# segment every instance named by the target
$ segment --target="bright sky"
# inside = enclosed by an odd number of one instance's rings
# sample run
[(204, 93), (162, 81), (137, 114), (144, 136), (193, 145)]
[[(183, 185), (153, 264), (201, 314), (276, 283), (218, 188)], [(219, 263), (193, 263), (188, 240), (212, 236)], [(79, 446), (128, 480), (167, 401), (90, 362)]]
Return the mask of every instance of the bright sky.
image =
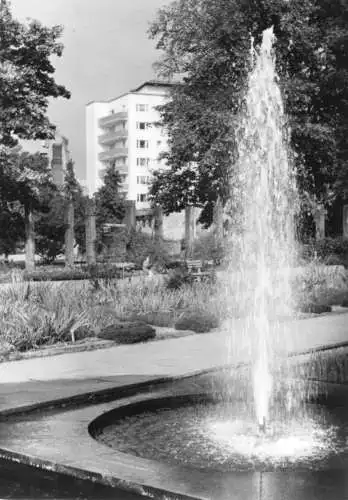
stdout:
[(57, 24), (65, 26), (62, 39), (65, 49), (62, 57), (53, 61), (56, 68), (55, 78), (58, 83), (65, 85), (72, 93), (71, 100), (60, 99), (52, 102), (49, 109), (49, 115), (52, 121), (69, 140), (77, 175), (81, 179), (85, 178), (85, 104), (90, 101), (110, 99), (139, 85), (144, 81), (155, 77), (152, 65), (160, 54), (154, 47), (154, 42), (149, 40), (147, 34), (148, 25), (154, 19), (159, 8), (172, 2), (170, 0), (16, 0), (11, 0), (13, 16), (23, 21), (27, 18), (39, 19), (44, 25), (51, 26)]

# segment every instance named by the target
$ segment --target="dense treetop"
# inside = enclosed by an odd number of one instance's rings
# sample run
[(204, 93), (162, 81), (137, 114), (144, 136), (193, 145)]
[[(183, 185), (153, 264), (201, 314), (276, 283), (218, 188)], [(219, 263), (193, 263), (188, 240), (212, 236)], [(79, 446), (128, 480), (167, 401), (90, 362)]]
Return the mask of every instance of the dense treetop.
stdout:
[(151, 26), (150, 33), (164, 55), (157, 65), (160, 75), (182, 82), (173, 87), (171, 99), (162, 109), (162, 120), (169, 133), (169, 152), (165, 154), (170, 170), (157, 173), (152, 190), (155, 200), (162, 204), (166, 213), (181, 210), (188, 202), (203, 207), (201, 222), (209, 225), (212, 221), (213, 207), (218, 196), (225, 202), (229, 195), (228, 179), (236, 159), (236, 123), (243, 99), (250, 63), (251, 36), (256, 44), (260, 43), (263, 30), (273, 25), (277, 41), (275, 47), (278, 72), (291, 134), (291, 142), (302, 194), (313, 203), (326, 203), (347, 186), (348, 88), (346, 84), (348, 77), (348, 3), (343, 0), (179, 0), (160, 10), (157, 19)]
[(46, 115), (49, 98), (70, 97), (69, 91), (63, 86), (56, 83), (53, 77), (55, 70), (51, 60), (52, 56), (62, 56), (63, 47), (59, 40), (63, 28), (56, 26), (49, 28), (44, 26), (39, 22), (33, 20), (23, 24), (13, 18), (7, 0), (2, 0), (0, 4), (0, 145), (12, 146), (16, 144), (18, 139), (44, 139), (53, 137), (55, 128), (50, 122)]

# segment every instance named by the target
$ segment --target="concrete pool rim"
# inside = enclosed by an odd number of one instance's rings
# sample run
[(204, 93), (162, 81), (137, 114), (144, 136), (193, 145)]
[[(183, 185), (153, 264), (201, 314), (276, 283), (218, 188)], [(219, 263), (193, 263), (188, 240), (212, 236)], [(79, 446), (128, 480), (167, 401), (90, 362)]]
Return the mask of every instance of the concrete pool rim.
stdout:
[[(134, 460), (134, 465), (138, 473), (133, 475), (139, 479), (139, 467), (142, 461), (147, 462), (147, 467), (153, 466), (162, 478), (162, 485), (167, 484), (166, 488), (148, 481), (133, 480), (120, 474), (111, 474), (88, 470), (88, 468), (73, 466), (41, 458), (35, 454), (22, 453), (17, 450), (3, 447), (0, 441), (0, 457), (15, 463), (21, 463), (41, 469), (48, 470), (113, 487), (136, 494), (140, 497), (148, 497), (160, 499), (201, 499), (210, 499), (200, 487), (195, 493), (195, 488), (186, 488), (187, 484), (183, 479), (188, 476), (183, 471), (184, 467), (175, 467), (144, 459)], [(131, 402), (136, 399), (141, 400), (142, 395), (157, 393), (176, 382), (193, 380), (198, 376), (211, 374), (227, 370), (242, 368), (249, 365), (244, 362), (236, 366), (223, 366), (173, 377), (159, 377), (136, 383), (125, 385), (121, 387), (79, 394), (72, 398), (65, 398), (47, 401), (43, 403), (28, 405), (19, 409), (7, 410), (0, 412), (0, 418), (4, 421), (10, 421), (9, 417), (24, 417), (29, 414), (46, 410), (56, 410), (56, 415), (65, 412), (85, 411), (92, 407), (96, 409), (95, 419), (102, 418), (104, 414), (113, 411), (117, 402), (122, 406), (127, 401)], [(251, 472), (252, 473), (234, 474), (238, 489), (246, 487), (246, 500), (248, 496), (248, 487), (254, 483), (259, 473)], [(164, 475), (172, 476), (173, 471), (180, 477), (179, 488), (174, 488), (163, 480)], [(322, 347), (295, 354), (299, 356), (326, 350), (327, 346)], [(333, 349), (347, 347), (348, 343), (341, 343), (329, 347)], [(216, 473), (211, 484), (216, 485), (221, 473)], [(226, 498), (217, 492), (213, 500)], [(96, 420), (92, 418), (87, 424), (86, 430)], [(204, 475), (195, 472), (194, 476), (199, 477), (201, 482)], [(347, 392), (348, 386), (340, 387), (343, 391)], [(111, 451), (116, 455), (115, 449)], [(97, 412), (104, 408), (103, 412)], [(192, 474), (192, 468), (188, 474)], [(122, 459), (124, 454), (120, 454)]]

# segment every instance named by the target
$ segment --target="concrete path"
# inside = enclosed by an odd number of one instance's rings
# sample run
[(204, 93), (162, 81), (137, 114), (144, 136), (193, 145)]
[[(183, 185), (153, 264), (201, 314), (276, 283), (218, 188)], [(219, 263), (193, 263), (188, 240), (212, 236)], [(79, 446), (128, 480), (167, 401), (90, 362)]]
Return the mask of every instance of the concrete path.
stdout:
[[(123, 375), (174, 376), (192, 373), (230, 363), (235, 364), (250, 360), (250, 338), (243, 333), (243, 323), (236, 320), (233, 324), (225, 325), (223, 329), (209, 334), (198, 335), (134, 345), (117, 346), (103, 350), (64, 354), (57, 356), (8, 362), (0, 364), (0, 380), (2, 384), (21, 383), (37, 381), (43, 381), (86, 380)], [(348, 342), (348, 313), (343, 314), (334, 314), (284, 323), (276, 333), (279, 349), (288, 353), (293, 353), (312, 349), (320, 346)]]

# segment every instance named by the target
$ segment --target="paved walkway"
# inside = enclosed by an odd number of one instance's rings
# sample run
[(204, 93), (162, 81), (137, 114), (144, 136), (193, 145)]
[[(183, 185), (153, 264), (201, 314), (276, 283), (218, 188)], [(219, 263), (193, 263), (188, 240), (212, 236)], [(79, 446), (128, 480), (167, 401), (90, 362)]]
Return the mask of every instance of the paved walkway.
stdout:
[[(162, 491), (164, 487), (169, 491), (185, 494), (185, 498), (195, 498), (223, 500), (234, 498), (242, 500), (259, 498), (259, 483), (265, 487), (263, 498), (326, 498), (338, 498), (337, 494), (344, 491), (345, 470), (334, 481), (337, 488), (317, 493), (318, 485), (310, 473), (305, 479), (296, 475), (293, 482), (298, 486), (297, 490), (290, 490), (286, 478), (281, 482), (273, 472), (261, 478), (259, 474), (215, 474), (177, 468), (118, 453), (91, 439), (86, 426), (97, 416), (115, 406), (114, 400), (111, 405), (93, 406), (73, 412), (60, 413), (41, 420), (14, 421), (6, 416), (0, 427), (0, 437), (3, 456), (17, 461), (29, 458), (30, 463), (79, 477), (92, 477), (123, 488), (144, 485), (151, 491)], [(248, 337), (243, 331), (243, 322), (236, 321), (216, 332), (142, 344), (114, 347), (102, 350), (23, 360), (0, 364), (0, 414), (16, 409), (26, 409), (36, 404), (63, 398), (69, 398), (96, 391), (115, 389), (136, 383), (149, 381), (154, 377), (183, 375), (225, 364), (229, 361), (236, 363), (250, 360)], [(280, 329), (273, 332), (278, 348), (289, 354), (348, 341), (348, 313), (306, 319), (282, 324)], [(291, 493), (282, 495), (282, 488)], [(307, 493), (314, 488), (313, 497)]]
[[(2, 384), (38, 381), (71, 380), (78, 380), (126, 375), (147, 375), (174, 376), (211, 368), (229, 363), (236, 364), (250, 359), (249, 338), (243, 334), (243, 323), (237, 320), (233, 324), (225, 325), (222, 330), (203, 335), (196, 335), (141, 344), (120, 346), (94, 351), (63, 354), (57, 356), (0, 363), (0, 379)], [(277, 333), (277, 340), (282, 349), (290, 353), (308, 350), (321, 346), (334, 344), (348, 341), (348, 312), (287, 322), (282, 325), (281, 331)]]

